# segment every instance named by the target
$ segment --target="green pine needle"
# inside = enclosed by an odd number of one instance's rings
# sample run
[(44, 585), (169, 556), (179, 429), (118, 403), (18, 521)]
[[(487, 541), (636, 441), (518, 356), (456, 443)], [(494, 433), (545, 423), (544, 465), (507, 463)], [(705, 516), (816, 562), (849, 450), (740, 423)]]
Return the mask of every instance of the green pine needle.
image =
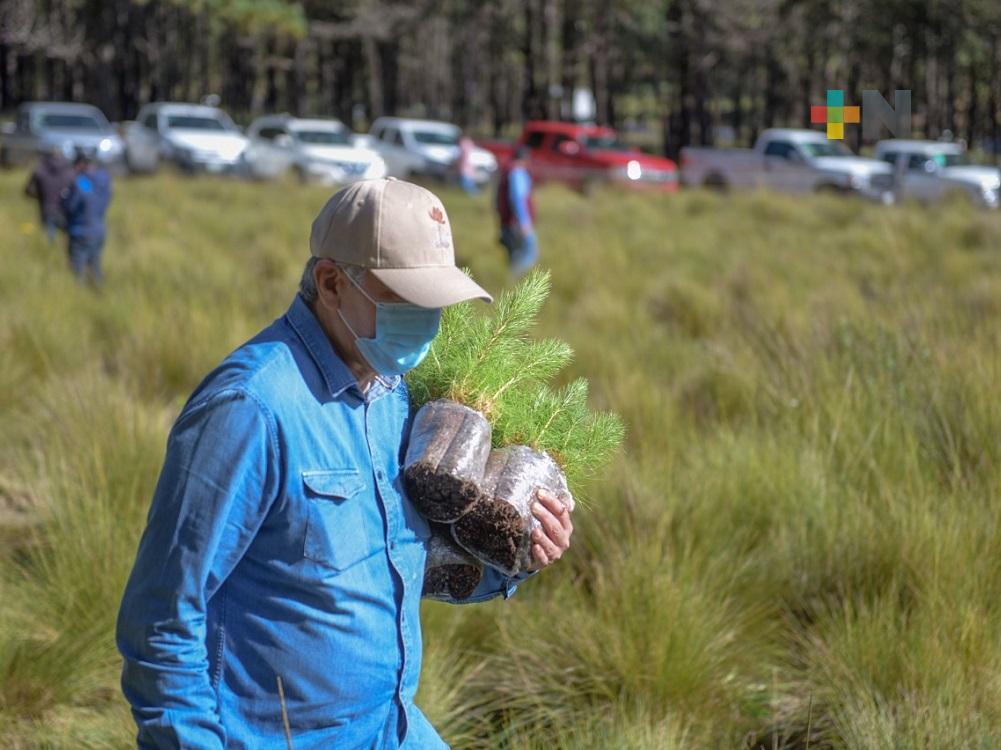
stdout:
[(531, 340), (528, 336), (551, 289), (550, 273), (538, 270), (500, 297), (491, 316), (478, 315), (469, 302), (445, 309), (440, 331), (426, 360), (406, 377), (415, 409), (436, 398), (448, 398), (483, 412), (492, 425), (494, 447), (521, 443), (549, 453), (560, 464), (575, 495), (579, 494), (580, 484), (597, 473), (612, 457), (624, 439), (624, 424), (616, 414), (591, 412), (587, 405), (588, 384), (582, 377), (555, 391), (548, 382), (572, 360), (573, 351), (566, 343), (557, 339)]

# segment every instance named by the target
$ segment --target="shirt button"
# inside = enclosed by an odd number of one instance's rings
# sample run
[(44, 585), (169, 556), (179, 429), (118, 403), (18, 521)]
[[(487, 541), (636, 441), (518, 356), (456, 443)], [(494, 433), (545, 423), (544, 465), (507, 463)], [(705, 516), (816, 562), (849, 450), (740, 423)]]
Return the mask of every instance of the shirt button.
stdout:
[(380, 481), (384, 479), (384, 474), (382, 470), (377, 470), (376, 475), (377, 477)]

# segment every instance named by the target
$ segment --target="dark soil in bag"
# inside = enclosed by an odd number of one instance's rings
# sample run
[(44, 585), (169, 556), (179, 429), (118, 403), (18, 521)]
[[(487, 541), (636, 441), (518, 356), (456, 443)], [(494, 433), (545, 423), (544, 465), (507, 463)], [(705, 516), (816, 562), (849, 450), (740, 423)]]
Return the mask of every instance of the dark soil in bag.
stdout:
[(428, 546), (422, 596), (428, 598), (445, 600), (454, 599), (465, 599), (473, 593), (483, 577), (483, 565), (463, 550), (452, 540), (449, 527), (434, 524)]
[(509, 575), (514, 575), (528, 569), (532, 565), (531, 532), (540, 525), (531, 512), (531, 508), (536, 499), (536, 489), (545, 488), (562, 499), (569, 499), (569, 492), (564, 475), (556, 463), (549, 455), (524, 446), (510, 446), (491, 452), (480, 487), (484, 497), (452, 525), (452, 533), (459, 545), (483, 562)]
[(404, 465), (404, 481), (410, 498), (420, 513), (431, 521), (450, 522), (460, 518), (481, 496), (477, 485), (483, 476), (490, 452), (491, 430), (489, 423), (479, 412), (455, 402), (440, 399), (426, 403), (415, 415)]

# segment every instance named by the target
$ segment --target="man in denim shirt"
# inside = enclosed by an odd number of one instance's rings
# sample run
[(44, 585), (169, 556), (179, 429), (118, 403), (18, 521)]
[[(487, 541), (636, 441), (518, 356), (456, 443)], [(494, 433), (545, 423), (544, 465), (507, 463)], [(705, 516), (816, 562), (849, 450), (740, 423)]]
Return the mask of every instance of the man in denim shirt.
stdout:
[[(124, 661), (122, 684), (137, 723), (139, 748), (242, 748), (286, 750), (285, 714), (295, 750), (435, 749), (447, 747), (414, 703), (421, 661), (419, 607), (429, 529), (403, 492), (400, 468), (409, 429), (409, 399), (401, 374), (421, 360), (437, 330), (441, 308), (467, 299), (491, 297), (455, 266), (448, 219), (440, 202), (430, 191), (390, 179), (359, 182), (333, 195), (312, 226), (310, 259), (297, 297), (286, 314), (228, 357), (193, 393), (170, 433), (165, 461), (119, 614), (117, 638)], [(544, 526), (533, 547), (537, 569), (553, 562), (567, 549), (572, 529), (569, 510), (555, 497), (540, 491), (536, 515)], [(492, 572), (466, 602), (511, 595), (518, 581)]]

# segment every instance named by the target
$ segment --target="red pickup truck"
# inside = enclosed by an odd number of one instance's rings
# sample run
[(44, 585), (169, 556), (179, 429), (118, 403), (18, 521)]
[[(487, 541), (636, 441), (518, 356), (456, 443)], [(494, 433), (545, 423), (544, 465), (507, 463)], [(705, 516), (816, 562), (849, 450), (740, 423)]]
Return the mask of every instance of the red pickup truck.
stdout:
[(477, 141), (477, 145), (492, 152), (502, 167), (509, 160), (517, 147), (526, 146), (529, 153), (529, 171), (536, 183), (559, 182), (584, 191), (599, 184), (608, 183), (635, 189), (649, 189), (668, 192), (677, 191), (679, 183), (677, 166), (672, 160), (643, 153), (622, 143), (612, 128), (555, 121), (529, 121), (525, 125), (520, 138), (514, 143), (488, 140)]

